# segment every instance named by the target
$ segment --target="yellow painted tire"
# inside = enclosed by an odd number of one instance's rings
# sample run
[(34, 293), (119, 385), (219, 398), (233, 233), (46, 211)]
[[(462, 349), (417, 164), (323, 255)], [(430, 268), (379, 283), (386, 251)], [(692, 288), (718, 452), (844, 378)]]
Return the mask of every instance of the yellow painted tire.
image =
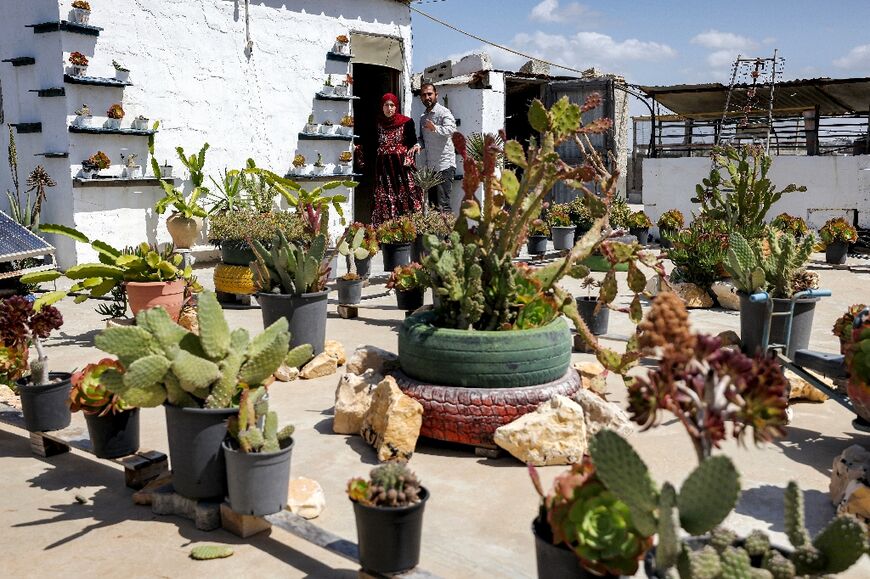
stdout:
[(249, 267), (223, 264), (219, 264), (215, 269), (214, 276), (214, 283), (216, 291), (234, 294), (245, 295), (252, 295), (256, 292), (253, 280), (253, 274)]

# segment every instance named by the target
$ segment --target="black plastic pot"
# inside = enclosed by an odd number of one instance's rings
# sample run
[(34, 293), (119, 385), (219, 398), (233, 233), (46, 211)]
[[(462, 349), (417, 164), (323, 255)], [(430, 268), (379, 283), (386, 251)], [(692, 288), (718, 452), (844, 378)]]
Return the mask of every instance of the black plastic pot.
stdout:
[[(740, 316), (741, 338), (744, 352), (750, 355), (754, 354), (761, 346), (763, 335), (764, 320), (767, 315), (766, 303), (751, 303), (747, 294), (738, 291), (738, 296), (740, 300)], [(788, 358), (793, 358), (795, 351), (808, 348), (810, 339), (815, 307), (820, 298), (810, 298), (797, 301), (795, 305), (791, 331), (791, 339), (787, 354)], [(785, 333), (786, 317), (773, 317), (771, 325), (769, 343), (784, 343), (786, 339)], [(774, 302), (774, 312), (788, 311), (789, 300), (776, 298)]]
[(421, 307), (422, 307), (424, 299), (424, 288), (417, 288), (410, 290), (404, 291), (396, 289), (397, 305), (399, 309), (407, 311), (414, 311)]
[(641, 245), (646, 245), (648, 241), (649, 235), (649, 227), (643, 228), (629, 228), (629, 234), (635, 236)]
[(383, 258), (384, 270), (388, 274), (392, 272), (397, 266), (411, 264), (411, 243), (385, 243), (381, 245)]
[(548, 240), (547, 236), (541, 235), (528, 236), (527, 245), (527, 250), (530, 255), (538, 255), (546, 253)]
[(574, 239), (576, 227), (572, 226), (555, 226), (551, 228), (551, 235), (554, 247), (557, 250), (562, 250), (571, 249), (574, 244)]
[(590, 229), (590, 227), (585, 225), (582, 226), (579, 225), (575, 226), (574, 240), (574, 244), (582, 238)]
[(826, 263), (833, 264), (844, 264), (847, 257), (849, 245), (847, 242), (836, 242), (827, 245), (825, 251), (825, 257)]
[(31, 385), (26, 378), (17, 381), (22, 406), (22, 410), (26, 430), (36, 432), (60, 430), (70, 425), (71, 417), (69, 406), (69, 397), (71, 389), (71, 373), (61, 372), (49, 372), (49, 379), (58, 381), (42, 385)]
[(256, 256), (246, 241), (227, 240), (221, 242), (220, 248), (221, 252), (221, 260), (224, 264), (242, 266), (248, 266), (251, 262), (256, 260)]
[(139, 409), (135, 408), (127, 411), (99, 416), (95, 414), (84, 414), (94, 455), (101, 458), (116, 458), (130, 455), (136, 453), (139, 448), (139, 436), (140, 430)]
[(338, 298), (339, 304), (346, 305), (352, 305), (359, 304), (361, 300), (361, 294), (364, 279), (347, 280), (340, 278), (337, 280)]
[[(580, 563), (578, 557), (565, 544), (553, 545), (552, 531), (546, 521), (536, 517), (531, 525), (535, 541), (535, 549), (538, 579), (568, 579), (602, 577), (591, 573), (584, 569)], [(616, 577), (612, 575), (605, 575), (603, 577)]]
[(593, 335), (602, 335), (607, 333), (609, 321), (609, 308), (603, 305), (596, 314), (595, 310), (598, 303), (598, 297), (591, 297), (583, 296), (575, 299), (580, 315)]
[(292, 451), (294, 442), (291, 438), (278, 452), (264, 453), (247, 453), (230, 447), (226, 442), (222, 443), (225, 461), (229, 503), (233, 511), (246, 515), (263, 516), (281, 512), (285, 506), (287, 501)]
[(182, 408), (169, 405), (165, 405), (169, 452), (175, 491), (181, 495), (193, 499), (207, 499), (222, 500), (226, 495), (227, 491), (225, 462), (221, 447), (227, 433), (226, 422), (227, 418), (238, 413), (238, 409), (216, 409)]
[(355, 515), (358, 539), (360, 563), (363, 570), (384, 574), (406, 571), (414, 568), (419, 563), (424, 509), (429, 493), (425, 488), (421, 488), (420, 503), (406, 507), (376, 507), (363, 505), (352, 501)]
[(328, 291), (321, 291), (294, 296), (285, 294), (261, 293), (256, 294), (259, 305), (260, 303), (264, 327), (267, 327), (282, 317), (288, 320), (291, 337), (291, 348), (304, 344), (311, 344), (314, 350), (314, 355), (323, 352), (325, 340), (328, 298)]
[(370, 256), (362, 260), (354, 258), (355, 266), (357, 274), (363, 279), (368, 279), (370, 275), (371, 265), (371, 261), (372, 257)]
[(418, 234), (411, 248), (411, 261), (421, 263), (423, 258), (429, 253), (425, 249), (423, 242), (423, 234)]
[(673, 247), (672, 241), (672, 237), (676, 234), (676, 230), (670, 229), (664, 229), (660, 228), (660, 244), (662, 248), (668, 249)]

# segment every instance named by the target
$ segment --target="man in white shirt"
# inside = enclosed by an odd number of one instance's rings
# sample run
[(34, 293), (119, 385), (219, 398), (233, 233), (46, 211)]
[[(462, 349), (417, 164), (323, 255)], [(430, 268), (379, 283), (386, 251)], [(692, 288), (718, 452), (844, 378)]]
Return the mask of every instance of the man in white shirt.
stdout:
[(420, 119), (421, 135), (421, 150), (417, 161), (431, 169), (439, 172), (444, 180), (441, 184), (429, 190), (428, 195), (430, 203), (442, 211), (451, 211), (451, 194), (455, 173), (455, 156), (452, 135), (456, 128), (456, 122), (450, 110), (437, 102), (438, 98), (435, 86), (431, 83), (422, 83), (420, 97), (423, 104), (426, 108)]

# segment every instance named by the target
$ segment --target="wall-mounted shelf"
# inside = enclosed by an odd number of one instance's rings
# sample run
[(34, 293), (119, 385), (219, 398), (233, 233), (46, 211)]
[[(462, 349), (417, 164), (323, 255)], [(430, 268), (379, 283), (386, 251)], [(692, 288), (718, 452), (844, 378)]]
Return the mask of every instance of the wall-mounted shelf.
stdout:
[(35, 92), (40, 97), (61, 97), (65, 96), (65, 89), (62, 87), (58, 88), (40, 89), (32, 89), (28, 92)]
[(133, 85), (128, 81), (123, 81), (112, 78), (69, 75), (71, 74), (64, 74), (64, 82), (68, 84), (107, 87), (113, 87), (122, 88)]
[(361, 98), (357, 96), (349, 96), (327, 95), (320, 92), (315, 94), (315, 98), (319, 100), (349, 101), (354, 100), (358, 100)]
[(42, 126), (41, 122), (36, 122), (34, 123), (10, 123), (10, 125), (15, 127), (18, 134), (37, 133), (42, 133)]
[[(154, 177), (136, 178), (105, 177), (95, 177), (88, 179), (77, 177), (73, 179), (73, 188), (90, 188), (109, 187), (113, 188), (134, 187), (160, 187), (160, 180)], [(165, 178), (163, 181), (170, 181), (174, 184), (179, 184), (181, 180)]]
[(15, 67), (33, 65), (37, 62), (34, 57), (18, 57), (16, 58), (5, 59), (1, 62), (11, 63)]
[(354, 173), (350, 174), (331, 174), (309, 175), (302, 175), (288, 174), (284, 177), (291, 180), (302, 180), (306, 181), (325, 180), (339, 180), (344, 181), (349, 179), (353, 180), (353, 179), (362, 177), (362, 174)]
[(56, 158), (69, 158), (69, 152), (46, 152), (34, 154), (34, 156), (41, 156), (47, 159)]
[(344, 54), (331, 51), (326, 54), (327, 61), (328, 60), (345, 62), (349, 62), (352, 58), (352, 54)]
[(340, 140), (351, 141), (356, 138), (359, 138), (355, 135), (348, 135), (326, 134), (317, 134), (300, 132), (298, 136), (299, 140)]
[(64, 31), (91, 36), (98, 36), (103, 29), (99, 27), (84, 24), (74, 23), (67, 21), (55, 21), (29, 25), (25, 26), (32, 28), (35, 34), (48, 33), (58, 31)]
[(113, 135), (149, 136), (157, 132), (156, 131), (147, 129), (140, 129), (124, 128), (116, 129), (101, 127), (91, 127), (69, 126), (69, 132), (74, 133)]

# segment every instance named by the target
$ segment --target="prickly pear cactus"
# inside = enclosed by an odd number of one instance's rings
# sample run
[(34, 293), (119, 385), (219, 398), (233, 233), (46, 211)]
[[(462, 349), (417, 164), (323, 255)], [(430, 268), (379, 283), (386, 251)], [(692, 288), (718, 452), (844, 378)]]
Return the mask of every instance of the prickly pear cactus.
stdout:
[(254, 389), (247, 388), (241, 393), (238, 416), (231, 417), (228, 421), (228, 431), (231, 437), (237, 442), (239, 449), (246, 453), (257, 452), (269, 453), (280, 451), (292, 437), (295, 427), (288, 425), (278, 431), (278, 414), (268, 409), (268, 402), (265, 386)]
[(191, 548), (190, 558), (197, 560), (208, 560), (228, 557), (234, 554), (233, 549), (227, 546), (211, 545), (203, 545)]
[(705, 534), (722, 522), (736, 505), (740, 490), (739, 476), (729, 457), (719, 455), (705, 459), (689, 476), (683, 484), (677, 499), (677, 505), (682, 527), (689, 533), (693, 535)]

